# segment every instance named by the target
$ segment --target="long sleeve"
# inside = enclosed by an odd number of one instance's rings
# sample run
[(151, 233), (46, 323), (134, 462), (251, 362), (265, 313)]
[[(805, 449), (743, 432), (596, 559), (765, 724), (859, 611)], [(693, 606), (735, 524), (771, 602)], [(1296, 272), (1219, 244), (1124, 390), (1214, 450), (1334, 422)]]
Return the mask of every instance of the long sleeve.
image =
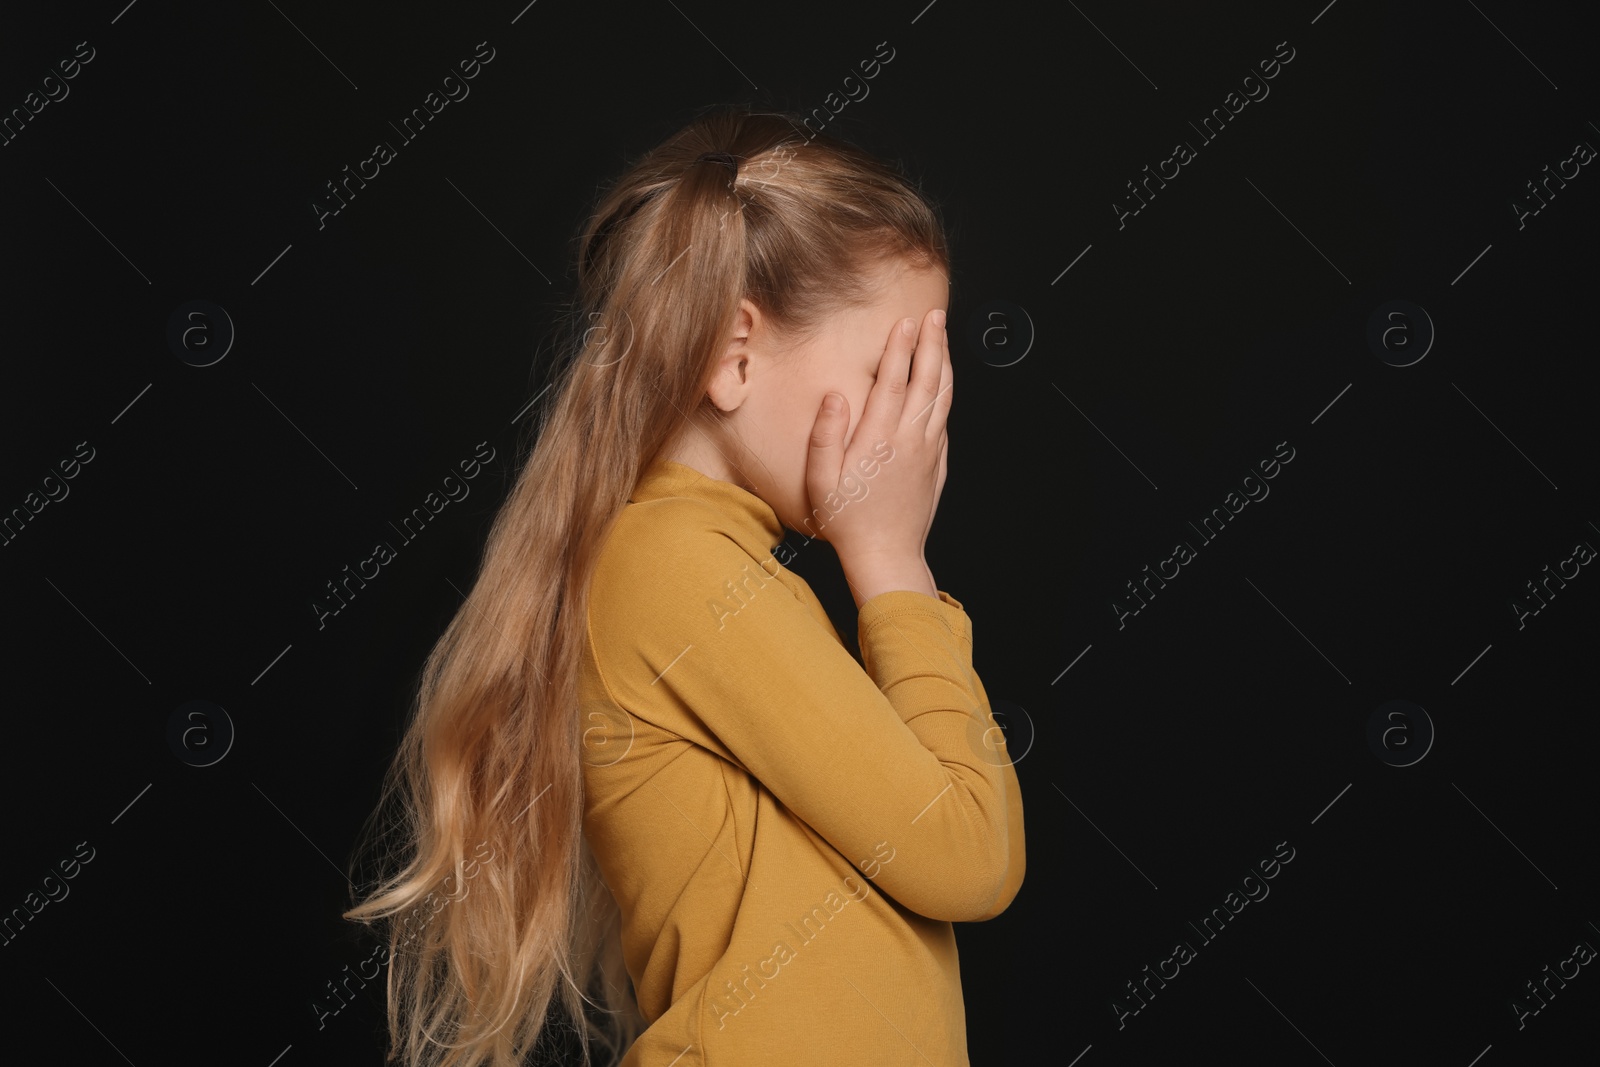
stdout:
[[(997, 723), (990, 726), (987, 746), (991, 759), (1003, 764), (1002, 780), (1006, 788), (1008, 859), (1006, 875), (999, 896), (984, 913), (975, 917), (972, 921), (983, 921), (996, 917), (1008, 908), (1020, 889), (1026, 870), (1026, 853), (1022, 796), (1016, 773), (1014, 760), (1022, 757), (1010, 753), (1007, 738)], [(985, 716), (993, 716), (988, 699), (980, 679), (974, 673), (973, 682), (980, 696)]]
[[(716, 752), (754, 777), (785, 807), (903, 906), (933, 920), (972, 921), (997, 915), (1016, 893), (1023, 871), (1021, 803), (1015, 772), (991, 722), (987, 698), (971, 666), (971, 622), (957, 601), (909, 591), (886, 592), (860, 606), (861, 665), (784, 583), (799, 579), (759, 568), (746, 550), (716, 530), (718, 515), (708, 508), (705, 527), (681, 523), (665, 531), (653, 551), (614, 561), (593, 592), (600, 602), (628, 603), (629, 633), (596, 636), (599, 674), (611, 699), (653, 725)], [(893, 850), (893, 862), (868, 865), (883, 843)]]
[[(959, 602), (941, 590), (937, 600), (917, 592), (899, 591), (882, 594), (863, 604), (858, 615), (858, 630), (864, 668), (901, 717), (937, 756), (942, 750), (934, 743), (938, 727), (919, 729), (916, 723), (929, 709), (914, 690), (908, 693), (904, 681), (941, 670), (941, 664), (954, 664), (961, 673), (961, 682), (946, 678), (959, 692), (951, 696), (973, 702), (963, 724), (967, 748), (994, 772), (993, 779), (1003, 798), (1005, 861), (996, 897), (979, 913), (962, 915), (965, 921), (984, 921), (1003, 912), (1018, 892), (1025, 872), (1025, 845), (1021, 796), (1014, 765), (1005, 743), (1005, 736), (993, 719), (986, 691), (972, 666), (972, 623)], [(942, 625), (928, 627), (925, 635), (904, 625), (905, 616), (932, 617)], [(908, 903), (916, 911), (941, 919)]]

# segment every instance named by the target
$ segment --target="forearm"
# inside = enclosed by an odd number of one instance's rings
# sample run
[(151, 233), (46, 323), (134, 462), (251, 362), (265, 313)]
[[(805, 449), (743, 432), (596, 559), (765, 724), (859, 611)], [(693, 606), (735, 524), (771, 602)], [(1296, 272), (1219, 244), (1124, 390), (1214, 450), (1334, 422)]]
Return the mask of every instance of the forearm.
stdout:
[(971, 624), (958, 602), (915, 591), (886, 590), (860, 606), (857, 623), (864, 670), (923, 749), (937, 759), (938, 772), (929, 775), (922, 753), (907, 765), (882, 764), (876, 773), (902, 796), (904, 818), (893, 842), (907, 865), (884, 874), (883, 891), (909, 909), (931, 919), (973, 922), (997, 914), (1013, 873), (1020, 883), (1022, 857), (1019, 831), (1014, 856), (1010, 820), (1015, 776), (971, 661)]

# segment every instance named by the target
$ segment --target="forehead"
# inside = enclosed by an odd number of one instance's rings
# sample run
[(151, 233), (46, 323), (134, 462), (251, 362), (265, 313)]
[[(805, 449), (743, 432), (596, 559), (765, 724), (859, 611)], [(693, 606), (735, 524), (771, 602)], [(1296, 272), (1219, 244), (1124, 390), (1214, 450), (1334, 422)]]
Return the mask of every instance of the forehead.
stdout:
[(873, 306), (876, 312), (894, 318), (909, 315), (919, 320), (932, 308), (948, 309), (950, 285), (942, 268), (928, 267), (897, 260), (881, 266), (874, 274), (880, 290)]
[(821, 323), (817, 331), (799, 343), (816, 358), (790, 363), (791, 368), (797, 371), (803, 366), (813, 372), (825, 373), (825, 368), (842, 365), (840, 359), (852, 364), (859, 360), (875, 366), (881, 357), (892, 330), (899, 321), (908, 317), (920, 324), (931, 309), (949, 309), (950, 284), (942, 269), (899, 261), (879, 265), (870, 273), (872, 297), (868, 303), (837, 309)]

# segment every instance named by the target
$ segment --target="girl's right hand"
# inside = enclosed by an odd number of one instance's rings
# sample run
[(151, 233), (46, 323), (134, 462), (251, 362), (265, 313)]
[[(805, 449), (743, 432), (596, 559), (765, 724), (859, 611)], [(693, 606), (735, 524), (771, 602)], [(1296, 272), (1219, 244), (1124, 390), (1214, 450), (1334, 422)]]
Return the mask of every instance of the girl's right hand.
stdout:
[(849, 401), (840, 394), (838, 411), (819, 410), (811, 437), (806, 476), (811, 512), (821, 526), (816, 536), (831, 543), (847, 570), (879, 565), (896, 566), (920, 560), (945, 478), (946, 420), (953, 401), (953, 376), (942, 309), (932, 309), (919, 326), (910, 317), (894, 324), (860, 422), (847, 443), (844, 439), (850, 420)]

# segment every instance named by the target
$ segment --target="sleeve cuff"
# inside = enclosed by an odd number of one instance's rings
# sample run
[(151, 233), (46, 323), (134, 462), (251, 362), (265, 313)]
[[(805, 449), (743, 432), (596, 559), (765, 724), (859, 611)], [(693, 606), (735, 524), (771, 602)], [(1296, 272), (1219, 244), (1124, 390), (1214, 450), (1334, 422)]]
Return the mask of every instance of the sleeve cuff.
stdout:
[(971, 621), (960, 602), (941, 589), (936, 598), (911, 590), (893, 590), (878, 595), (862, 604), (858, 611), (858, 634), (863, 644), (870, 630), (891, 619), (909, 615), (931, 615), (941, 620), (950, 631), (971, 647)]

